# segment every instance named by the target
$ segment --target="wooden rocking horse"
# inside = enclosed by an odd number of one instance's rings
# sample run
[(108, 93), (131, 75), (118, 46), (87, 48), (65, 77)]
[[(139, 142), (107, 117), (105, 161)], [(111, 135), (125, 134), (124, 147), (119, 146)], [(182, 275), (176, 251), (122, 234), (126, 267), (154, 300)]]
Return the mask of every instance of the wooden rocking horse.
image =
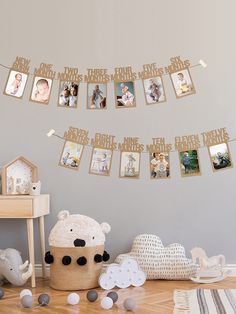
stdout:
[(225, 259), (224, 255), (220, 255), (211, 257), (207, 257), (206, 252), (201, 248), (197, 247), (191, 250), (192, 259), (196, 264), (198, 259), (199, 267), (195, 276), (190, 278), (193, 281), (197, 283), (213, 283), (218, 282), (224, 279), (229, 275), (230, 271), (228, 271), (224, 269), (225, 265)]

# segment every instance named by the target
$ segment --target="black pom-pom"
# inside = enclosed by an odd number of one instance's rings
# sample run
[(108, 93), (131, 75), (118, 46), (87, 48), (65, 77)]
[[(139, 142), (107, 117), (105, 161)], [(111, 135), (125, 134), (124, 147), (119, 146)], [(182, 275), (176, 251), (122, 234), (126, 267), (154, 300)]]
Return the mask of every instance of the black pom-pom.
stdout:
[(65, 265), (69, 265), (71, 262), (71, 257), (69, 256), (64, 256), (62, 259), (62, 264)]
[(44, 259), (47, 264), (52, 264), (54, 262), (54, 258), (50, 253), (50, 251), (48, 251), (47, 253), (46, 251), (45, 258)]
[(102, 255), (98, 254), (97, 253), (94, 257), (94, 261), (97, 263), (98, 263), (102, 262), (103, 258)]
[(79, 257), (77, 260), (77, 264), (81, 266), (82, 266), (86, 265), (87, 261), (87, 259), (83, 256)]
[(103, 257), (103, 261), (106, 262), (110, 259), (110, 255), (105, 251), (104, 250)]

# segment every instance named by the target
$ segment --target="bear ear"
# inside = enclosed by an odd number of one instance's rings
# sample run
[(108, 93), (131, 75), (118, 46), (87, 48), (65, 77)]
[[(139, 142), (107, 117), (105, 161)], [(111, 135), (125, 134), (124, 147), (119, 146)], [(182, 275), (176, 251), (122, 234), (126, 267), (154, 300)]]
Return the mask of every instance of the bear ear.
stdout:
[(104, 222), (102, 223), (101, 224), (101, 228), (103, 233), (109, 233), (111, 229), (111, 227), (108, 223)]
[(64, 210), (59, 212), (57, 217), (58, 217), (59, 220), (64, 220), (69, 217), (70, 213), (68, 212), (70, 211)]

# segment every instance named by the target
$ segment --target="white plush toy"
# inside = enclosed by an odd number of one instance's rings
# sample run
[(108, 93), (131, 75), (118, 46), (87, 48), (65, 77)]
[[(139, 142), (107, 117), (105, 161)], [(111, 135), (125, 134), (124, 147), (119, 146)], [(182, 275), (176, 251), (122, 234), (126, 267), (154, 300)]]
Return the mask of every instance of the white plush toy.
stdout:
[(104, 244), (105, 240), (105, 234), (110, 232), (111, 228), (109, 224), (104, 222), (100, 224), (93, 219), (87, 216), (76, 214), (70, 215), (69, 211), (66, 210), (59, 212), (58, 217), (59, 220), (52, 229), (49, 236), (49, 245), (56, 247), (90, 247)]
[(99, 223), (93, 219), (87, 216), (76, 214), (70, 215), (69, 211), (65, 210), (58, 213), (58, 219), (59, 219), (50, 232), (49, 239), (50, 251), (46, 252), (45, 259), (46, 263), (50, 264), (50, 287), (60, 290), (71, 290), (90, 289), (98, 286), (98, 280), (101, 270), (103, 262), (108, 262), (110, 255), (104, 250), (105, 238), (105, 234), (109, 233), (111, 228), (108, 223)]

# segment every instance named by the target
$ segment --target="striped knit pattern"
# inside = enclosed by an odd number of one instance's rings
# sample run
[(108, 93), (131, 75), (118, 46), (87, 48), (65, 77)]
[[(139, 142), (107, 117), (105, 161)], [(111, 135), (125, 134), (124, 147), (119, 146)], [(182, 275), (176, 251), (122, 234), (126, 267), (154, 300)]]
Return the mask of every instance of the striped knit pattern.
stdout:
[(236, 314), (236, 289), (195, 289), (193, 290), (178, 290), (174, 291), (174, 304), (175, 302), (174, 314), (184, 314), (182, 313), (189, 314)]

